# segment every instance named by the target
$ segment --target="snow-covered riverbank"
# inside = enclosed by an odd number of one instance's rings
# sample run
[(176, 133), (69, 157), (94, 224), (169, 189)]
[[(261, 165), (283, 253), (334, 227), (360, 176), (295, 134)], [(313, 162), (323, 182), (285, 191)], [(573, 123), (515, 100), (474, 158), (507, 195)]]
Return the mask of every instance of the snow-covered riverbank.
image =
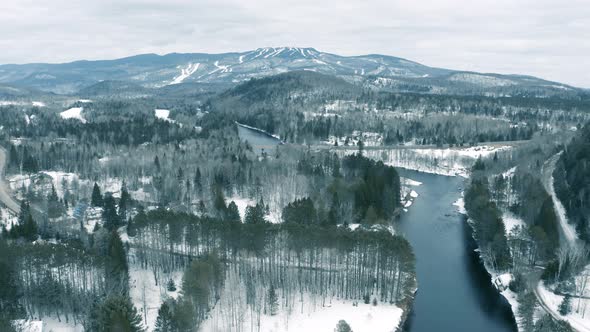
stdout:
[[(509, 146), (499, 146), (501, 147), (481, 145), (483, 146), (447, 148), (443, 149), (431, 148), (368, 149), (362, 152), (368, 158), (382, 161), (388, 165), (428, 173), (449, 176), (459, 176), (468, 178), (472, 166), (479, 157), (484, 158), (493, 156), (496, 153), (504, 153), (512, 148)], [(357, 153), (357, 150), (351, 149), (336, 149), (335, 151), (341, 156)]]

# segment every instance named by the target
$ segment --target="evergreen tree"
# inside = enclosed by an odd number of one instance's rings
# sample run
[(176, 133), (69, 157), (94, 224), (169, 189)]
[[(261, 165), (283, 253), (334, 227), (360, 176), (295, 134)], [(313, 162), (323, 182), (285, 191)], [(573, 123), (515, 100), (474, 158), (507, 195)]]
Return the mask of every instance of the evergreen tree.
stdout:
[(164, 301), (160, 307), (158, 311), (158, 316), (156, 321), (155, 326), (154, 332), (175, 332), (176, 330), (175, 325), (173, 319), (173, 314), (172, 310), (168, 301)]
[(142, 325), (140, 316), (128, 297), (114, 294), (109, 296), (101, 303), (95, 305), (91, 312), (87, 328), (86, 330), (90, 332), (111, 332), (115, 331), (119, 332), (141, 332), (145, 330)]
[(225, 214), (227, 206), (226, 205), (224, 195), (219, 185), (215, 185), (213, 190), (214, 200), (214, 207), (217, 212), (219, 216), (223, 216)]
[(194, 185), (195, 189), (200, 190), (201, 188), (202, 183), (201, 182), (201, 172), (199, 168), (198, 167), (195, 173), (194, 181)]
[(344, 320), (340, 320), (337, 325), (334, 331), (337, 332), (353, 332), (349, 324)]
[(103, 197), (101, 193), (100, 189), (97, 183), (95, 181), (91, 198), (91, 205), (97, 207), (102, 207), (103, 205)]
[(105, 196), (103, 204), (104, 205), (102, 215), (104, 222), (104, 227), (110, 230), (115, 230), (121, 225), (121, 220), (118, 215), (117, 212), (115, 201), (113, 197), (109, 192)]
[(25, 222), (22, 229), (22, 236), (25, 238), (30, 241), (35, 241), (38, 237), (38, 227), (31, 214), (28, 214), (27, 220)]
[(20, 210), (18, 218), (18, 224), (20, 225), (24, 225), (25, 222), (30, 213), (30, 206), (28, 202), (24, 200), (22, 200), (20, 206)]
[(274, 285), (271, 285), (267, 295), (268, 303), (268, 308), (269, 314), (273, 316), (277, 314), (278, 310), (278, 298)]
[(18, 170), (20, 169), (20, 163), (17, 150), (16, 150), (15, 146), (11, 144), (9, 155), (9, 167), (13, 169)]
[(124, 181), (121, 188), (121, 197), (119, 201), (119, 208), (118, 208), (120, 220), (124, 223), (126, 221), (127, 217), (127, 211), (129, 204), (131, 200), (131, 197), (127, 190), (126, 184)]
[(127, 294), (128, 288), (128, 267), (125, 249), (120, 237), (116, 231), (112, 231), (109, 236), (107, 251), (107, 258), (105, 264), (105, 275), (109, 289), (109, 291), (116, 294), (120, 294), (122, 293)]
[(247, 206), (246, 209), (244, 221), (247, 224), (262, 224), (266, 222), (265, 218), (263, 217), (265, 216), (264, 209), (260, 204), (256, 204), (255, 206)]
[(159, 158), (157, 155), (154, 159), (154, 165), (156, 169), (156, 170), (159, 174), (161, 172), (161, 168)]
[(570, 295), (565, 295), (558, 309), (559, 309), (559, 313), (563, 316), (564, 316), (568, 315), (571, 311), (571, 299)]
[(63, 206), (59, 200), (54, 186), (52, 185), (51, 189), (51, 193), (50, 193), (47, 198), (48, 206), (47, 204), (48, 209), (47, 213), (50, 218), (55, 218), (60, 216), (63, 211)]
[(241, 223), (241, 219), (238, 208), (234, 201), (231, 201), (227, 208), (227, 220), (236, 223)]
[(169, 279), (168, 283), (167, 284), (167, 289), (169, 292), (173, 292), (176, 291), (176, 287), (173, 279)]

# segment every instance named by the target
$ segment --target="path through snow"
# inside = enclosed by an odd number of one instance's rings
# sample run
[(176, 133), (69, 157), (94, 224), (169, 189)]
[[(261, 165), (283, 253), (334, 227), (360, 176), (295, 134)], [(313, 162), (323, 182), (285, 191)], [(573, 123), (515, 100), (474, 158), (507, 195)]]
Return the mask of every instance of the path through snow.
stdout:
[(555, 193), (553, 173), (557, 162), (562, 152), (559, 152), (553, 156), (543, 165), (542, 172), (542, 179), (545, 189), (549, 194), (551, 196), (562, 231), (563, 235), (570, 245), (575, 245), (578, 238), (574, 227), (568, 223), (565, 208)]

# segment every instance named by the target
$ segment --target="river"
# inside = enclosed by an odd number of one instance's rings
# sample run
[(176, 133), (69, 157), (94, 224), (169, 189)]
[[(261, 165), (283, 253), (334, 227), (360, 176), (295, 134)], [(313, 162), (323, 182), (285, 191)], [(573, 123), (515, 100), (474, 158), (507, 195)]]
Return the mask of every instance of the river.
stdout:
[[(420, 194), (413, 205), (395, 221), (396, 229), (409, 240), (415, 252), (418, 283), (418, 290), (412, 311), (405, 324), (404, 331), (415, 332), (454, 332), (467, 331), (482, 332), (517, 331), (509, 304), (495, 289), (475, 250), (476, 246), (464, 216), (458, 213), (453, 203), (459, 198), (463, 187), (464, 178), (430, 174), (404, 169), (398, 169), (401, 176), (423, 183), (414, 189)], [(268, 151), (281, 142), (263, 133), (238, 125), (238, 131), (240, 138), (249, 142), (257, 152)]]
[(474, 251), (476, 247), (471, 235), (471, 230), (465, 221), (465, 217), (458, 213), (453, 203), (460, 197), (464, 180), (459, 177), (450, 177), (400, 169), (400, 175), (423, 183), (414, 189), (420, 194), (407, 212), (403, 213), (396, 225), (398, 231), (410, 241), (415, 252), (418, 283), (418, 290), (413, 309), (403, 331), (418, 332), (449, 331), (516, 331), (516, 326), (509, 305), (491, 284), (490, 278), (480, 262), (478, 256)]

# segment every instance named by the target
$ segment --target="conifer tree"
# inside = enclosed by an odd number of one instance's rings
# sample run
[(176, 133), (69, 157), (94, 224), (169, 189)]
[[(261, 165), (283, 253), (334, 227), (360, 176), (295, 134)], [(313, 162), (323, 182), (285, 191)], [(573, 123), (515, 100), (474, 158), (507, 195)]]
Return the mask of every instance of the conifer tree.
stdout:
[(119, 202), (119, 206), (118, 210), (120, 219), (123, 223), (126, 221), (127, 217), (127, 211), (129, 204), (131, 200), (131, 197), (127, 189), (125, 182), (123, 182), (121, 189), (121, 196)]
[(114, 331), (137, 332), (145, 331), (142, 325), (140, 316), (128, 297), (121, 295), (115, 294), (109, 296), (101, 303), (95, 305), (92, 311), (88, 324), (87, 331), (96, 332), (110, 332)]
[(241, 219), (238, 208), (234, 201), (231, 201), (227, 208), (227, 212), (226, 214), (227, 220), (232, 222), (239, 223), (241, 222)]
[(103, 197), (101, 193), (100, 189), (97, 183), (95, 181), (91, 198), (91, 205), (97, 207), (102, 207), (103, 205)]
[(156, 321), (155, 326), (154, 332), (172, 332), (176, 331), (174, 324), (173, 317), (173, 313), (170, 306), (167, 301), (164, 301), (160, 307), (158, 311), (158, 316)]
[(267, 295), (268, 301), (269, 314), (273, 316), (277, 314), (278, 310), (278, 298), (274, 285), (271, 285)]
[(121, 225), (121, 221), (118, 215), (114, 198), (111, 194), (107, 193), (105, 196), (103, 204), (103, 209), (102, 216), (104, 220), (104, 226), (109, 230), (115, 230)]
[(571, 311), (571, 296), (566, 294), (558, 308), (559, 309), (559, 313), (563, 316), (564, 316), (568, 315)]
[(353, 332), (349, 324), (344, 320), (340, 320), (337, 325), (335, 331), (336, 332)]

